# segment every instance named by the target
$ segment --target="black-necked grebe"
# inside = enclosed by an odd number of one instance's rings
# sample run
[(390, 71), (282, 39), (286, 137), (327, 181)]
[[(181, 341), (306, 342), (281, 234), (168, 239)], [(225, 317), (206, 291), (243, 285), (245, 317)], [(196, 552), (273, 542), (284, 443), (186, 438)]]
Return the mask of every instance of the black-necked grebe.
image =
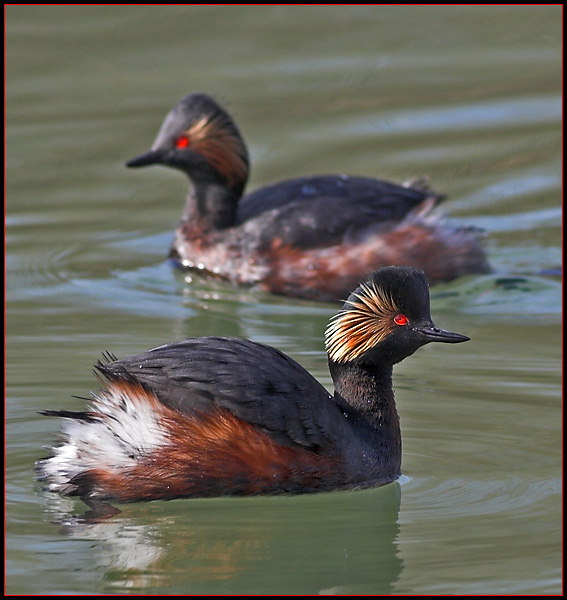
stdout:
[(430, 211), (444, 198), (419, 184), (400, 185), (370, 178), (335, 175), (322, 175), (282, 181), (242, 196), (249, 174), (248, 152), (242, 137), (230, 116), (209, 96), (198, 93), (183, 98), (167, 116), (150, 151), (126, 163), (129, 168), (157, 164), (178, 168), (190, 178), (190, 188), (182, 220), (176, 231), (170, 255), (181, 267), (198, 271), (242, 285), (255, 285), (268, 292), (323, 301), (337, 301), (344, 298), (367, 275), (380, 267), (390, 265), (410, 265), (424, 270), (431, 284), (452, 280), (464, 275), (490, 271), (487, 259), (478, 242), (478, 233), (470, 228), (450, 227)]
[(98, 364), (96, 368), (107, 388), (94, 395), (91, 406), (84, 412), (47, 411), (43, 414), (67, 418), (60, 445), (52, 449), (51, 456), (38, 462), (39, 477), (48, 483), (48, 490), (80, 497), (90, 505), (110, 501), (124, 502), (227, 495), (302, 493), (387, 484), (401, 476), (401, 434), (392, 385), (393, 366), (429, 342), (459, 343), (470, 338), (437, 328), (431, 320), (428, 285), (424, 272), (408, 267), (385, 267), (374, 274), (351, 294), (341, 310), (331, 321), (326, 332), (326, 349), (335, 389), (333, 396), (297, 362), (274, 348), (243, 339), (219, 337), (194, 338), (157, 347), (137, 356)]

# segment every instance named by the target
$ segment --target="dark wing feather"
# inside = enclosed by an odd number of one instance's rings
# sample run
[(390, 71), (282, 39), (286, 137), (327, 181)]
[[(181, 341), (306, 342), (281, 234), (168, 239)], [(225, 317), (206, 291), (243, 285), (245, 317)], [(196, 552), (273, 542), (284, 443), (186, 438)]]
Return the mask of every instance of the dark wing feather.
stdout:
[(237, 215), (237, 225), (253, 219), (260, 219), (267, 239), (277, 238), (288, 244), (303, 247), (312, 247), (333, 243), (345, 235), (355, 235), (359, 231), (372, 227), (373, 231), (379, 231), (381, 225), (388, 227), (403, 220), (406, 216), (427, 201), (432, 206), (441, 202), (444, 196), (433, 193), (424, 185), (401, 185), (371, 178), (326, 175), (288, 180), (264, 187), (244, 197), (239, 203)]
[(326, 445), (343, 419), (341, 411), (325, 388), (299, 364), (276, 349), (240, 338), (202, 337), (165, 345), (136, 356), (105, 364), (99, 363), (97, 368), (105, 378), (135, 380), (154, 393), (165, 404), (185, 414), (208, 413), (216, 407), (227, 409), (236, 416), (269, 432), (279, 443), (318, 447)]

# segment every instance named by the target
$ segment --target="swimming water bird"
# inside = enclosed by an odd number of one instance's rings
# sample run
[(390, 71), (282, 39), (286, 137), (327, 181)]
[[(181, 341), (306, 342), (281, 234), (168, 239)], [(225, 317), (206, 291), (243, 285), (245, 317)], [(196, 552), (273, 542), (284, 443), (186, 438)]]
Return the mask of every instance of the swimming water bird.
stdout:
[(411, 265), (424, 270), (431, 284), (452, 280), (464, 275), (490, 271), (487, 259), (478, 242), (478, 232), (471, 228), (451, 227), (432, 211), (444, 197), (432, 192), (420, 183), (400, 185), (372, 178), (341, 175), (317, 175), (282, 181), (243, 196), (249, 173), (249, 158), (244, 140), (229, 114), (207, 95), (195, 92), (179, 101), (166, 117), (151, 150), (127, 162), (128, 168), (158, 164), (176, 168), (189, 176), (190, 188), (181, 222), (176, 230), (170, 254), (179, 266), (241, 285), (256, 286), (271, 293), (325, 301), (340, 301), (363, 279), (382, 265)]
[(408, 267), (385, 267), (361, 284), (349, 297), (326, 330), (326, 348), (334, 389), (332, 396), (305, 368), (275, 348), (238, 338), (202, 337), (164, 345), (134, 357), (118, 360), (110, 356), (95, 367), (106, 388), (93, 395), (91, 405), (83, 412), (50, 409), (43, 414), (65, 418), (60, 444), (52, 449), (49, 457), (36, 463), (39, 475), (51, 491), (79, 497), (92, 506), (99, 502), (125, 502), (228, 495), (303, 493), (383, 485), (401, 476), (401, 434), (392, 385), (393, 366), (429, 342), (460, 343), (470, 338), (437, 328), (431, 320), (428, 284), (424, 272)]

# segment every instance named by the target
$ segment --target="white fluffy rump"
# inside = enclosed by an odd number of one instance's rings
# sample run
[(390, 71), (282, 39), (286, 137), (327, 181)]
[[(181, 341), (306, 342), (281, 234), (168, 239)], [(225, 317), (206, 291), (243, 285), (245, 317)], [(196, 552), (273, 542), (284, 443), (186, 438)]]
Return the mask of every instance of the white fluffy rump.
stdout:
[(37, 463), (42, 478), (49, 483), (47, 488), (51, 491), (64, 492), (71, 479), (75, 476), (93, 469), (103, 469), (107, 471), (114, 472), (133, 466), (145, 456), (167, 442), (167, 431), (163, 428), (160, 418), (161, 414), (159, 401), (140, 387), (119, 383), (111, 383), (107, 389), (93, 395), (93, 402), (86, 412), (75, 418), (67, 417), (61, 433), (62, 441), (60, 445), (52, 449), (50, 457)]

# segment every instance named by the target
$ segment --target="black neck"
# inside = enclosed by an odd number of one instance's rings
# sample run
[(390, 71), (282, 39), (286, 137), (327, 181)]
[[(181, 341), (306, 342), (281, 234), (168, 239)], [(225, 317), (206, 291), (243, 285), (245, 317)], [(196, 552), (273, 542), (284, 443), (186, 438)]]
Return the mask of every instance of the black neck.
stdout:
[(329, 366), (335, 385), (335, 399), (340, 405), (345, 406), (357, 421), (367, 423), (377, 446), (387, 451), (395, 461), (401, 462), (401, 436), (399, 418), (396, 407), (392, 382), (393, 367), (389, 365), (380, 367), (356, 364), (357, 363), (340, 364), (330, 361)]
[(190, 187), (183, 215), (183, 222), (199, 223), (200, 228), (204, 230), (220, 230), (235, 225), (237, 207), (240, 194), (230, 190), (222, 184), (209, 182), (197, 182), (190, 180)]

